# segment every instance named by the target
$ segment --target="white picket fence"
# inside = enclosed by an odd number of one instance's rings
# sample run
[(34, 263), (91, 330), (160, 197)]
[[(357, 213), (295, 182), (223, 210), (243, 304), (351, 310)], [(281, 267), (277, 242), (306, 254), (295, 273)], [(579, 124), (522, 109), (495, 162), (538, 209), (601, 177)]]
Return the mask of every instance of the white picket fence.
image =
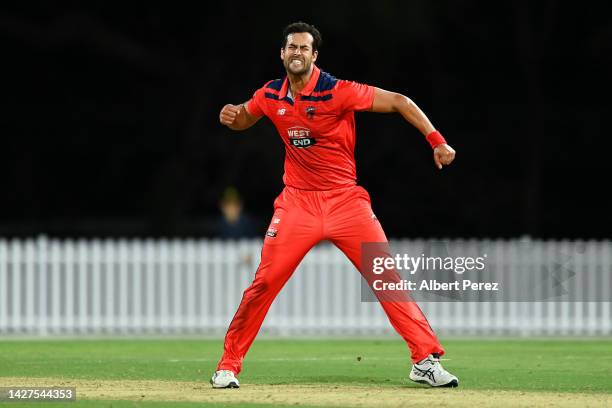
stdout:
[[(252, 280), (260, 257), (261, 240), (226, 241), (210, 240), (50, 240), (41, 238), (26, 240), (0, 240), (0, 335), (24, 335), (223, 334), (238, 305), (244, 290)], [(273, 305), (263, 327), (262, 332), (278, 335), (374, 335), (392, 333), (392, 328), (378, 303), (362, 302), (360, 296), (361, 276), (340, 251), (330, 244), (324, 244), (312, 249)], [(586, 302), (426, 302), (420, 304), (435, 330), (442, 334), (461, 335), (577, 335), (606, 336), (612, 334), (611, 301)], [(497, 254), (494, 261), (511, 270), (525, 264), (552, 265), (562, 256), (567, 268), (592, 270), (598, 280), (586, 283), (594, 288), (604, 288), (610, 293), (612, 266), (612, 243), (608, 241), (567, 242), (527, 242), (534, 248), (529, 259), (516, 259), (512, 255), (518, 241), (472, 241), (466, 241), (473, 246), (486, 246), (489, 252)], [(411, 248), (423, 248), (427, 242), (420, 240), (403, 240), (397, 242)]]

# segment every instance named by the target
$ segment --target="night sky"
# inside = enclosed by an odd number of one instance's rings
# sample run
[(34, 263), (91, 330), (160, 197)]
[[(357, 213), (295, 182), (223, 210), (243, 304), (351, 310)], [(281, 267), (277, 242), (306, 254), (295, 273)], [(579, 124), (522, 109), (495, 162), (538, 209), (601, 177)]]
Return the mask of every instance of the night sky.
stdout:
[(233, 132), (219, 124), (218, 112), (225, 103), (242, 103), (267, 81), (285, 76), (279, 56), (283, 26), (300, 19), (316, 25), (324, 35), (317, 66), (339, 78), (359, 81), (404, 94), (417, 102), (458, 153), (454, 164), (440, 172), (434, 167), (431, 149), (423, 137), (397, 114), (357, 113), (357, 181), (370, 192), (373, 207), (389, 237), (463, 237), (610, 238), (612, 232), (609, 131), (612, 60), (612, 14), (587, 2), (579, 8), (576, 2), (380, 1), (361, 3), (345, 1), (312, 2), (193, 4), (113, 4), (90, 2), (70, 6), (25, 4), (0, 6), (0, 42), (3, 53), (2, 64), (0, 178), (0, 236), (115, 237), (215, 237), (220, 197), (227, 186), (234, 186), (242, 195), (256, 235), (262, 237), (272, 212), (272, 202), (282, 189), (283, 147), (269, 119), (244, 132)]

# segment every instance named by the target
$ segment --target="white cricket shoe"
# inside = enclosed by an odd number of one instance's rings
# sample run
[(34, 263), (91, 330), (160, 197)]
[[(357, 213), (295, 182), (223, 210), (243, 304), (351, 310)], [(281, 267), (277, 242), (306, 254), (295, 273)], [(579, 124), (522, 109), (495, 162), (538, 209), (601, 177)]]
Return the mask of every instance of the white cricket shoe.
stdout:
[(439, 358), (430, 354), (428, 357), (413, 365), (409, 377), (413, 381), (420, 383), (427, 384), (433, 387), (458, 387), (459, 381), (457, 377), (451, 374), (443, 368), (439, 361)]
[(216, 371), (210, 381), (213, 388), (239, 388), (240, 384), (234, 373), (230, 370), (220, 370)]

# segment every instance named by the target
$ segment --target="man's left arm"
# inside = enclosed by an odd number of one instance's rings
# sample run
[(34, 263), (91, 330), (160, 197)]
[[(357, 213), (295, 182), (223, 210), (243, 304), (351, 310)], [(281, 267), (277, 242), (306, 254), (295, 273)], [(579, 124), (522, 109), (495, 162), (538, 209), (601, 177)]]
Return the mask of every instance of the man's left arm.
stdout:
[(396, 112), (401, 114), (406, 120), (420, 131), (427, 139), (433, 149), (434, 162), (440, 170), (444, 165), (448, 165), (454, 160), (455, 154), (455, 150), (447, 144), (442, 136), (433, 126), (428, 118), (412, 100), (405, 96), (398, 93), (388, 91), (378, 88), (374, 88), (374, 96), (372, 106), (369, 110), (373, 112), (388, 113)]

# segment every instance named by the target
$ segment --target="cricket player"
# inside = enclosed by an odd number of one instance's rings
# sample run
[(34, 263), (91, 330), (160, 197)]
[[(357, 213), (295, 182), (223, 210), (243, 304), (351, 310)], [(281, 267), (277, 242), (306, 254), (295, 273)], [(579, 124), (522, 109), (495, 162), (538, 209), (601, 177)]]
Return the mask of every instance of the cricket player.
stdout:
[[(366, 111), (399, 114), (422, 133), (433, 148), (433, 159), (438, 169), (453, 162), (455, 153), (421, 110), (406, 96), (367, 85), (338, 79), (315, 66), (322, 35), (315, 27), (302, 21), (285, 27), (280, 57), (286, 71), (286, 78), (269, 81), (246, 102), (238, 105), (226, 104), (220, 112), (220, 122), (233, 130), (245, 130), (266, 116), (274, 123), (285, 146), (284, 189), (274, 202), (274, 214), (265, 236), (260, 263), (253, 282), (245, 291), (240, 304), (226, 334), (223, 355), (211, 380), (213, 388), (239, 388), (239, 382), (236, 376), (240, 373), (243, 359), (256, 336), (273, 301), (308, 251), (320, 241), (327, 240), (336, 245), (360, 271), (360, 248), (362, 242), (388, 242), (384, 232), (372, 211), (369, 193), (356, 183), (356, 167), (354, 152), (356, 137), (354, 111)], [(422, 312), (415, 302), (380, 301), (392, 325), (410, 347), (413, 365), (409, 376), (411, 380), (437, 387), (457, 387), (459, 379), (442, 368), (439, 359), (444, 350)]]

